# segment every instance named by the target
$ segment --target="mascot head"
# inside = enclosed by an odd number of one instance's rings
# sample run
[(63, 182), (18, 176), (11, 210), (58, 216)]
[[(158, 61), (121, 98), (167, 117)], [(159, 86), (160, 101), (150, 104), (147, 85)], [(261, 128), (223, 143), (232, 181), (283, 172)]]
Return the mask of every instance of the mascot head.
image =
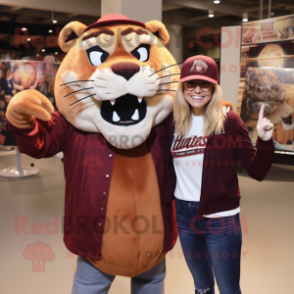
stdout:
[(95, 23), (87, 27), (83, 24), (78, 22), (72, 22), (66, 25), (59, 35), (59, 44), (62, 50), (67, 53), (57, 73), (55, 87), (55, 93), (58, 109), (69, 122), (78, 129), (88, 132), (100, 132), (114, 147), (128, 149), (137, 146), (144, 142), (150, 133), (152, 127), (162, 122), (172, 112), (172, 104), (180, 72), (175, 60), (166, 47), (169, 40), (169, 35), (164, 25), (158, 21), (151, 21), (146, 24), (129, 19), (122, 15), (109, 14), (101, 18)]

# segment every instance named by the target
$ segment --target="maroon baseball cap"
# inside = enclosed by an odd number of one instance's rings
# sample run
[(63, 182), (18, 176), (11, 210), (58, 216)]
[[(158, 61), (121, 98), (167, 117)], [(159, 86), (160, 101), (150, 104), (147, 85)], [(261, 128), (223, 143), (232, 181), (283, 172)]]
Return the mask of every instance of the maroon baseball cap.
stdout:
[(132, 20), (125, 16), (120, 14), (107, 14), (99, 19), (94, 23), (90, 25), (86, 28), (84, 32), (92, 28), (106, 25), (119, 24), (117, 23), (126, 24), (132, 24), (146, 28), (145, 24), (141, 22), (134, 20)]
[(199, 79), (208, 81), (216, 85), (219, 81), (219, 76), (218, 67), (215, 61), (211, 58), (207, 56), (201, 54), (189, 58), (184, 62), (182, 66), (180, 79), (179, 82), (183, 82), (196, 79)]

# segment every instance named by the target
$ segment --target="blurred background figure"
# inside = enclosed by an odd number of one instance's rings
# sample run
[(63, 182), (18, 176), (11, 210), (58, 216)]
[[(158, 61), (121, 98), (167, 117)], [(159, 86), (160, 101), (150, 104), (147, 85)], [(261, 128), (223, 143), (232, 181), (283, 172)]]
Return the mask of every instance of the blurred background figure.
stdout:
[(4, 78), (3, 76), (0, 80), (1, 90), (4, 91), (4, 95), (6, 102), (9, 102), (10, 100), (16, 92), (14, 89), (13, 85), (14, 79), (12, 74), (12, 70), (9, 63), (7, 65), (4, 71)]

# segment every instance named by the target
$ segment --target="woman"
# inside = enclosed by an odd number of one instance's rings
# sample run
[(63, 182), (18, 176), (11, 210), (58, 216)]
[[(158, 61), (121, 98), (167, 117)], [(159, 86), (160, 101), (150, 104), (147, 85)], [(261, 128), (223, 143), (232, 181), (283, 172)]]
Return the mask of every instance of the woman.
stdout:
[(14, 80), (12, 74), (11, 67), (6, 67), (4, 75), (4, 77), (2, 77), (0, 81), (1, 89), (4, 90), (4, 96), (7, 103), (9, 102), (11, 98), (15, 95), (16, 92), (13, 86), (13, 82)]
[(174, 108), (175, 134), (171, 149), (177, 180), (175, 191), (178, 231), (185, 258), (194, 280), (196, 293), (214, 294), (214, 275), (221, 294), (241, 294), (239, 283), (240, 277), (240, 258), (242, 238), (239, 216), (240, 209), (239, 204), (240, 196), (235, 164), (236, 160), (242, 165), (251, 177), (260, 181), (264, 179), (271, 165), (274, 151), (274, 145), (272, 139), (273, 126), (270, 121), (263, 117), (264, 106), (261, 107), (257, 128), (259, 137), (256, 143), (257, 150), (254, 149), (243, 121), (233, 112), (224, 113), (221, 106), (221, 89), (218, 84), (219, 78), (218, 69), (214, 59), (201, 55), (188, 58), (183, 64), (179, 86), (176, 94)]

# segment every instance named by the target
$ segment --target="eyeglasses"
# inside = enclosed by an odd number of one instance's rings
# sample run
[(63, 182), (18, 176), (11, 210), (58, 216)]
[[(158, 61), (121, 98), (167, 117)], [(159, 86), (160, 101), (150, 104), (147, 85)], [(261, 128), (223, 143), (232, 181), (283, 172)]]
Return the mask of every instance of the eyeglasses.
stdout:
[(211, 90), (212, 83), (211, 83), (207, 81), (198, 82), (191, 80), (192, 81), (188, 81), (184, 82), (184, 88), (188, 91), (193, 91), (199, 84), (200, 89), (204, 92), (207, 92)]

